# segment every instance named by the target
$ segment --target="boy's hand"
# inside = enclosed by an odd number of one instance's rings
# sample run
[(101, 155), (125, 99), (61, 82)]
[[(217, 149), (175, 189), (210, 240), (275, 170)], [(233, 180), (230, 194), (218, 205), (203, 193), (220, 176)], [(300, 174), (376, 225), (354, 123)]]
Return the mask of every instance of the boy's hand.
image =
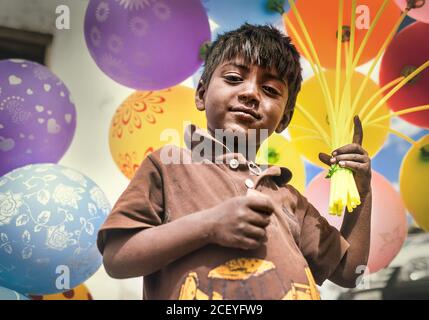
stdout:
[(337, 149), (332, 152), (332, 156), (324, 153), (319, 153), (319, 159), (330, 167), (333, 164), (338, 163), (342, 167), (351, 169), (353, 173), (358, 190), (361, 196), (367, 194), (371, 189), (371, 161), (366, 150), (362, 148), (363, 134), (362, 125), (358, 116), (354, 116), (354, 128), (353, 143), (344, 146)]
[(270, 216), (274, 210), (274, 206), (271, 199), (268, 196), (251, 194), (251, 195), (234, 197), (208, 210), (207, 218), (211, 228), (210, 242), (223, 246), (242, 249), (256, 249), (267, 240), (265, 229), (270, 222)]

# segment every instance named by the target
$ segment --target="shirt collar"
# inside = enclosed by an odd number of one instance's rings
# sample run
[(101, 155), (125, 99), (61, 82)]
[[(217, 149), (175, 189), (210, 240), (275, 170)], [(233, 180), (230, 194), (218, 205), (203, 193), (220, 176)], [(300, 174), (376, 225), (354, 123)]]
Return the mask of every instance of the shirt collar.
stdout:
[[(184, 140), (187, 147), (191, 152), (192, 156), (192, 159), (204, 158), (214, 163), (228, 163), (233, 158), (238, 160), (239, 165), (246, 166), (250, 163), (243, 154), (230, 152), (226, 146), (220, 141), (211, 136), (208, 132), (197, 127), (193, 124), (189, 124), (185, 129), (184, 136)], [(292, 173), (288, 168), (274, 165), (261, 165), (265, 168), (260, 175), (260, 178), (267, 175), (272, 177), (272, 178), (280, 187), (290, 181), (292, 177)], [(199, 146), (198, 150), (212, 150), (211, 154), (194, 154), (197, 145)], [(217, 143), (217, 149), (215, 146)]]

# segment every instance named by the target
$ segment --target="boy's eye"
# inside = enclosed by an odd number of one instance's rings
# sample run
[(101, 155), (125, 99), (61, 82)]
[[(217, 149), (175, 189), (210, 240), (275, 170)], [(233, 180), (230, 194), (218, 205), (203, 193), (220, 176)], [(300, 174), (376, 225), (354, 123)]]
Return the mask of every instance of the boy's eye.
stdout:
[(279, 92), (275, 89), (271, 87), (267, 86), (262, 87), (264, 88), (264, 90), (270, 94), (275, 95), (279, 95)]
[(224, 77), (227, 81), (232, 82), (237, 82), (242, 81), (242, 78), (238, 76), (232, 75), (228, 75)]

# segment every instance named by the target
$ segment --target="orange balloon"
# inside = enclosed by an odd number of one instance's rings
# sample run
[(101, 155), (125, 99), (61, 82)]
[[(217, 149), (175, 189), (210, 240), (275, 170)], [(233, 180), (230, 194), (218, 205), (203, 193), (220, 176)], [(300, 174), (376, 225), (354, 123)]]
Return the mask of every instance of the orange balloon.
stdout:
[[(319, 57), (322, 66), (328, 68), (336, 68), (336, 57), (338, 21), (339, 1), (335, 0), (322, 1), (318, 0), (303, 0), (301, 1), (296, 1), (296, 6), (305, 25)], [(359, 60), (358, 65), (361, 65), (375, 57), (380, 48), (400, 16), (401, 12), (393, 1), (389, 1), (374, 30), (370, 36), (365, 48)], [(355, 23), (356, 29), (354, 52), (356, 53), (364, 37), (384, 0), (360, 0), (357, 2)], [(352, 0), (345, 0), (343, 14), (343, 26), (351, 27)], [(304, 37), (293, 10), (290, 10), (287, 15), (300, 36), (303, 40)], [(308, 59), (304, 54), (302, 49), (298, 44), (294, 36), (285, 23), (285, 27), (299, 51)], [(343, 68), (345, 65), (344, 48), (342, 54)]]
[(34, 300), (93, 300), (92, 296), (87, 288), (83, 283), (75, 288), (65, 292), (61, 293), (39, 296), (34, 295), (30, 295), (31, 299)]

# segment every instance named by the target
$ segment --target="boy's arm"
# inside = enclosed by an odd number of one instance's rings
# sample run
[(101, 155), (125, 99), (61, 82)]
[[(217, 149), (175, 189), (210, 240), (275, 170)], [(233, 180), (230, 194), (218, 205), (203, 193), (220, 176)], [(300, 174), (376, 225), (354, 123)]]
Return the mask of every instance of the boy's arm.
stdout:
[(121, 231), (117, 230), (113, 237), (108, 237), (104, 249), (104, 263), (107, 271), (113, 278), (124, 278), (148, 275), (162, 268), (172, 262), (210, 243), (227, 247), (248, 250), (257, 248), (267, 240), (265, 229), (270, 224), (270, 216), (274, 210), (274, 206), (270, 198), (260, 194), (233, 197), (211, 208), (193, 213), (161, 225), (144, 229), (140, 231)]
[(370, 244), (371, 214), (372, 203), (371, 184), (371, 161), (366, 150), (362, 149), (363, 135), (363, 131), (361, 122), (358, 116), (354, 116), (354, 128), (353, 143), (339, 148), (332, 153), (333, 158), (326, 154), (320, 154), (319, 157), (321, 161), (328, 165), (336, 163), (342, 167), (351, 169), (353, 171), (356, 184), (361, 200), (361, 204), (350, 213), (344, 212), (344, 219), (340, 232), (350, 245), (339, 265), (329, 279), (341, 286), (351, 288), (357, 286), (356, 279), (361, 275), (358, 268), (362, 266), (366, 267), (368, 260)]
[(344, 213), (344, 218), (341, 230), (342, 235), (350, 245), (345, 255), (341, 261), (335, 272), (328, 278), (333, 282), (341, 286), (351, 288), (356, 287), (357, 278), (361, 275), (361, 271), (358, 270), (359, 266), (366, 266), (368, 261), (370, 242), (371, 209), (372, 205), (372, 196), (371, 191), (361, 195), (361, 205), (354, 209), (353, 213)]
[(103, 254), (103, 262), (109, 275), (115, 278), (124, 278), (144, 276), (156, 271), (166, 265), (191, 252), (209, 243), (209, 238), (210, 230), (208, 220), (203, 218), (206, 213), (205, 210), (187, 215), (169, 223), (154, 227), (140, 230), (112, 230), (107, 239)]

